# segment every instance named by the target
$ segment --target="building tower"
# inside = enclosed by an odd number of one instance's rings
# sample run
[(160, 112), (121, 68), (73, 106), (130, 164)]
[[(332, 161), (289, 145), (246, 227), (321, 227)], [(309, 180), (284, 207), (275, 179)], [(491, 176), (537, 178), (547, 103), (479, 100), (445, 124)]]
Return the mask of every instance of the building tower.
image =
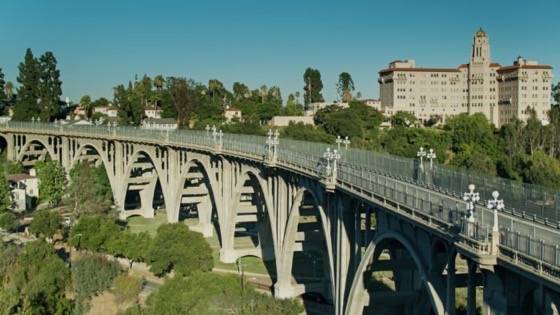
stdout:
[(481, 28), (476, 33), (473, 39), (472, 51), (468, 67), (467, 90), (468, 114), (483, 113), (491, 123), (498, 124), (497, 92), (496, 70), (499, 69), (500, 65), (491, 63), (491, 57), (489, 39), (488, 35)]

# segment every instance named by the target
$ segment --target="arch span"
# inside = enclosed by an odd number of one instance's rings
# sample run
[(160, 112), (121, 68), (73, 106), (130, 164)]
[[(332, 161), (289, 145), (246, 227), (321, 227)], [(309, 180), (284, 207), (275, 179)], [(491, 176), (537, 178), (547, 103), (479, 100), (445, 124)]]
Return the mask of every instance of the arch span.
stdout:
[(374, 264), (379, 259), (380, 249), (385, 242), (396, 240), (407, 250), (414, 262), (419, 272), (422, 284), (429, 296), (433, 312), (436, 314), (444, 314), (444, 308), (442, 299), (438, 294), (427, 272), (426, 265), (407, 238), (401, 234), (393, 231), (385, 231), (377, 236), (368, 247), (354, 279), (350, 292), (345, 314), (361, 314), (366, 304), (365, 299), (370, 296), (366, 292), (364, 276), (370, 266)]

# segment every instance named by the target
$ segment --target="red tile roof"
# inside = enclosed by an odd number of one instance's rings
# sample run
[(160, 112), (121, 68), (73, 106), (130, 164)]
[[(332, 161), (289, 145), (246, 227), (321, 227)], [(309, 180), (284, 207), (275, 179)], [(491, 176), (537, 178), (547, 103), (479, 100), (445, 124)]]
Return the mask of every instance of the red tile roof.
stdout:
[(520, 69), (524, 69), (549, 70), (553, 69), (551, 66), (547, 65), (514, 65), (510, 66), (502, 67), (496, 71), (501, 72), (505, 72), (512, 71)]
[(388, 68), (390, 69), (386, 69), (379, 71), (379, 74), (385, 74), (398, 71), (403, 72), (461, 72), (457, 69), (443, 68)]

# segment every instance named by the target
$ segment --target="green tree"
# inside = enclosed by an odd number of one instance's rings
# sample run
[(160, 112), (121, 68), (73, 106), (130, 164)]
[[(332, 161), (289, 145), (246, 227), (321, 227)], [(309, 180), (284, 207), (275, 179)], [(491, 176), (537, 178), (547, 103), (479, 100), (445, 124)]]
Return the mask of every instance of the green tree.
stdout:
[(59, 212), (51, 211), (47, 209), (36, 211), (33, 216), (33, 220), (29, 227), (29, 232), (38, 236), (42, 236), (47, 238), (51, 238), (57, 232), (61, 226), (62, 218)]
[(354, 83), (350, 74), (346, 72), (342, 72), (339, 76), (339, 79), (336, 88), (340, 96), (342, 101), (345, 102), (349, 103), (352, 99), (352, 93), (354, 90)]
[(35, 165), (37, 172), (37, 176), (39, 183), (39, 199), (43, 202), (51, 201), (58, 205), (65, 195), (66, 183), (66, 177), (64, 169), (59, 161), (47, 160), (45, 161), (38, 161)]
[[(182, 128), (188, 126), (189, 122), (195, 110), (197, 98), (196, 88), (197, 84), (193, 81), (189, 81), (184, 78), (179, 78), (171, 77), (167, 79), (167, 89), (169, 103), (173, 110), (176, 114), (175, 118), (177, 119), (178, 125)], [(214, 85), (213, 86), (216, 90), (212, 93), (219, 94), (219, 88)]]
[(396, 126), (409, 127), (413, 127), (417, 125), (418, 120), (413, 114), (406, 112), (402, 111), (398, 111), (390, 118), (391, 120), (391, 124), (394, 128)]
[(93, 216), (85, 216), (72, 226), (70, 233), (70, 244), (74, 247), (97, 251), (104, 251), (108, 249), (110, 241), (121, 233), (121, 226), (116, 223), (112, 220), (99, 215), (95, 215)]
[(523, 173), (524, 181), (530, 183), (556, 189), (560, 189), (560, 162), (558, 159), (549, 157), (544, 151), (540, 150), (534, 152), (533, 155), (528, 157), (525, 163), (525, 167), (523, 169)]
[(80, 106), (81, 109), (85, 110), (86, 114), (86, 118), (89, 119), (91, 118), (93, 114), (92, 109), (92, 101), (90, 96), (88, 95), (83, 95), (79, 102)]
[(0, 214), (2, 214), (6, 209), (10, 208), (12, 204), (9, 185), (7, 181), (6, 179), (5, 181), (5, 172), (3, 168), (0, 168)]
[(131, 261), (130, 267), (131, 269), (134, 262), (146, 261), (146, 259), (152, 243), (152, 238), (148, 232), (134, 233), (127, 231), (116, 234), (116, 235), (108, 240), (107, 248), (110, 253), (116, 256), (125, 257)]
[(132, 87), (132, 83), (130, 81), (127, 88), (125, 88), (124, 85), (119, 85), (114, 88), (114, 102), (116, 106), (118, 106), (117, 114), (119, 121), (119, 125), (131, 125), (136, 126), (140, 125), (144, 112), (140, 97), (134, 91)]
[(557, 106), (558, 105), (560, 104), (560, 83), (559, 81), (556, 85), (552, 85), (551, 93), (553, 100)]
[(246, 85), (239, 82), (234, 82), (233, 87), (233, 92), (234, 100), (238, 101), (241, 100), (248, 98), (250, 94), (249, 88)]
[(74, 166), (70, 171), (70, 175), (71, 181), (68, 187), (68, 200), (71, 204), (73, 211), (74, 218), (79, 218), (84, 215), (93, 215), (98, 214), (105, 215), (109, 213), (110, 207), (112, 200), (112, 192), (108, 178), (105, 169), (102, 165), (97, 167), (92, 166), (87, 162), (82, 162)]
[(78, 301), (84, 301), (104, 291), (110, 287), (121, 272), (120, 265), (114, 261), (110, 261), (105, 257), (99, 254), (85, 254), (72, 262), (72, 280), (74, 291), (76, 292)]
[(17, 229), (19, 225), (19, 223), (14, 213), (3, 211), (5, 212), (0, 212), (0, 228), (2, 228), (9, 231), (13, 231)]
[(208, 90), (212, 99), (213, 102), (217, 101), (216, 100), (216, 96), (217, 96), (219, 100), (225, 94), (225, 90), (223, 84), (223, 83), (216, 79), (210, 79), (208, 85)]
[(38, 87), (39, 93), (39, 103), (41, 114), (41, 120), (45, 122), (51, 122), (55, 119), (62, 118), (63, 113), (60, 106), (60, 97), (62, 94), (62, 83), (60, 80), (60, 72), (57, 68), (57, 61), (52, 52), (45, 52), (39, 59), (40, 78)]
[(197, 271), (187, 278), (177, 277), (166, 279), (163, 285), (155, 292), (149, 296), (146, 302), (146, 314), (231, 314), (235, 309), (235, 314), (248, 314), (295, 315), (303, 312), (303, 306), (293, 299), (282, 300), (256, 292), (250, 284), (243, 285), (238, 276), (232, 275), (221, 275), (213, 273), (204, 273)]
[[(18, 256), (17, 269), (11, 276), (9, 280), (11, 287), (16, 289), (18, 293), (18, 299), (17, 308), (21, 309), (23, 313), (36, 314), (66, 314), (70, 313), (72, 306), (71, 302), (64, 297), (66, 289), (70, 281), (70, 275), (69, 270), (66, 264), (58, 255), (56, 251), (51, 245), (42, 239), (35, 241), (26, 243), (24, 251)], [(23, 309), (27, 310), (25, 313)]]
[(189, 275), (197, 270), (208, 271), (212, 270), (213, 266), (212, 250), (201, 234), (196, 232), (190, 231), (186, 225), (181, 223), (165, 224), (159, 227), (157, 231), (157, 235), (151, 245), (148, 254), (148, 260), (150, 264), (150, 270), (155, 274), (159, 276), (174, 270), (176, 274), (185, 275)]
[(4, 88), (5, 94), (6, 96), (6, 100), (11, 103), (14, 101), (14, 95), (15, 97), (14, 91), (14, 87), (12, 82), (11, 81), (7, 81)]
[(319, 71), (311, 68), (307, 68), (303, 76), (305, 84), (304, 89), (305, 93), (304, 94), (304, 104), (306, 105), (310, 103), (324, 102), (323, 96), (322, 96), (321, 92), (323, 88), (323, 84), (321, 79), (321, 75)]
[(524, 130), (523, 131), (523, 138), (525, 141), (525, 145), (527, 154), (532, 155), (538, 150), (542, 150), (545, 146), (544, 127), (540, 121), (537, 117), (536, 110), (528, 106), (526, 110), (529, 116), (526, 121)]
[(19, 87), (17, 92), (18, 98), (17, 105), (14, 109), (12, 120), (21, 121), (29, 121), (34, 117), (39, 117), (40, 112), (41, 112), (38, 104), (39, 92), (39, 85), (41, 73), (39, 63), (36, 58), (35, 59), (30, 48), (28, 48), (23, 62), (19, 64), (19, 73), (17, 80), (19, 83)]
[(144, 74), (143, 78), (139, 81), (135, 82), (134, 86), (135, 92), (139, 95), (140, 99), (141, 106), (146, 106), (151, 101), (153, 81), (152, 82), (151, 78)]
[(333, 143), (335, 138), (331, 135), (326, 133), (322, 130), (310, 124), (305, 125), (303, 122), (295, 123), (293, 121), (283, 130), (282, 137), (284, 138), (296, 140), (316, 142), (327, 143)]
[(6, 95), (5, 90), (5, 86), (6, 82), (4, 80), (4, 72), (3, 74), (2, 69), (0, 66), (0, 103), (4, 102), (5, 101), (9, 101), (8, 97)]

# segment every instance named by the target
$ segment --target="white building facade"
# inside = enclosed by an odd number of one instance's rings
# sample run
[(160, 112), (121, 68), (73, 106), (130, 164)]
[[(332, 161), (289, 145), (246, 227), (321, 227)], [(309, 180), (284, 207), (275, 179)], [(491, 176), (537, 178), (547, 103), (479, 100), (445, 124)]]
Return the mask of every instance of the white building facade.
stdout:
[(455, 68), (417, 68), (414, 60), (396, 61), (390, 63), (387, 69), (379, 71), (380, 96), (381, 106), (386, 116), (390, 116), (399, 111), (409, 112), (417, 117), (421, 124), (436, 115), (444, 122), (448, 117), (462, 113), (483, 113), (497, 128), (515, 118), (527, 120), (527, 107), (531, 107), (536, 111), (538, 119), (544, 124), (548, 123), (547, 113), (551, 105), (550, 89), (552, 81), (552, 66), (540, 65), (535, 61), (526, 61), (520, 57), (510, 66), (503, 67), (498, 63), (491, 62), (489, 36), (481, 29), (475, 34), (469, 63)]

